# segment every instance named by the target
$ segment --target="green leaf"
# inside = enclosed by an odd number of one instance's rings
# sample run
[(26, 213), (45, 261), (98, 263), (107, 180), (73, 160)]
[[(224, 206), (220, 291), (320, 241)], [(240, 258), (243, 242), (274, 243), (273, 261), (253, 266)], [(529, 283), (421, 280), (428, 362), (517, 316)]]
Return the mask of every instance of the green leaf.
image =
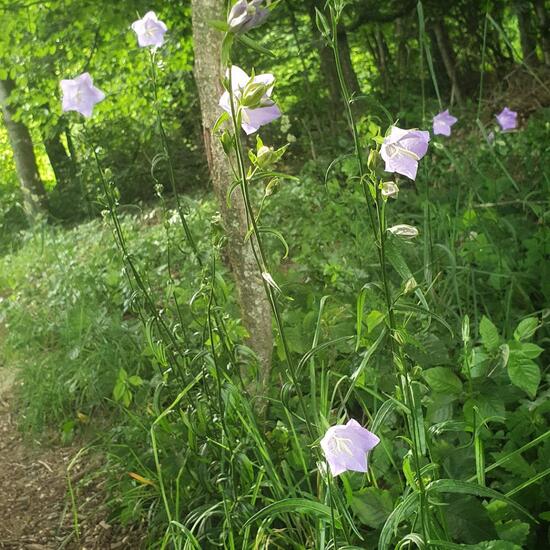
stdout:
[(512, 520), (496, 526), (500, 538), (523, 547), (526, 543), (530, 528), (530, 524), (518, 520)]
[(378, 546), (379, 550), (387, 550), (390, 546), (391, 541), (400, 523), (406, 518), (410, 518), (416, 510), (418, 506), (419, 495), (416, 491), (408, 495), (399, 505), (395, 507), (393, 511), (389, 516), (384, 525), (380, 534)]
[[(277, 515), (288, 513), (292, 515), (301, 514), (311, 515), (322, 518), (331, 522), (331, 508), (328, 506), (316, 501), (303, 498), (288, 498), (268, 505), (248, 519), (243, 526), (243, 529), (249, 525), (265, 518), (270, 522), (274, 520)], [(339, 524), (338, 519), (335, 523)]]
[(459, 541), (464, 543), (473, 544), (487, 540), (496, 539), (498, 535), (485, 507), (481, 504), (480, 500), (470, 495), (464, 495), (460, 496), (452, 495), (447, 495), (445, 502), (446, 506), (442, 506), (441, 509), (444, 514), (452, 540)]
[(479, 329), (483, 345), (487, 351), (492, 352), (498, 348), (500, 339), (498, 331), (494, 324), (485, 316), (483, 316), (480, 323)]
[(377, 529), (382, 526), (393, 509), (393, 503), (391, 495), (389, 491), (375, 488), (367, 488), (354, 494), (351, 503), (352, 508), (362, 523), (370, 527)]
[(531, 343), (522, 343), (519, 349), (522, 355), (530, 359), (534, 359), (538, 357), (544, 350), (543, 348), (535, 344)]
[(510, 381), (517, 387), (525, 391), (531, 398), (535, 397), (541, 378), (540, 370), (539, 366), (527, 357), (525, 357), (521, 352), (511, 351), (507, 368)]
[(423, 375), (426, 381), (433, 391), (440, 393), (449, 393), (454, 394), (461, 393), (462, 389), (462, 383), (458, 377), (454, 374), (450, 368), (442, 367), (434, 367), (423, 372)]
[(126, 390), (126, 386), (124, 382), (122, 381), (118, 381), (115, 385), (113, 391), (113, 396), (114, 400), (118, 402), (122, 401), (124, 394)]
[(453, 479), (440, 479), (431, 482), (426, 488), (427, 492), (461, 494), (467, 494), (480, 497), (501, 500), (530, 518), (534, 519), (527, 510), (513, 500), (507, 497), (503, 494), (490, 488), (482, 486), (476, 483)]
[(229, 26), (227, 22), (220, 20), (210, 20), (207, 22), (210, 27), (218, 30), (222, 32), (228, 32), (229, 28)]
[(136, 375), (135, 375), (128, 377), (128, 381), (131, 385), (136, 386), (141, 386), (143, 383), (143, 379), (140, 377)]
[(515, 340), (520, 341), (528, 340), (533, 336), (536, 331), (538, 327), (538, 319), (535, 317), (531, 317), (521, 321), (514, 332), (513, 336)]
[(245, 35), (239, 35), (235, 38), (247, 47), (272, 58), (276, 57), (274, 53), (270, 50), (262, 46), (256, 42)]

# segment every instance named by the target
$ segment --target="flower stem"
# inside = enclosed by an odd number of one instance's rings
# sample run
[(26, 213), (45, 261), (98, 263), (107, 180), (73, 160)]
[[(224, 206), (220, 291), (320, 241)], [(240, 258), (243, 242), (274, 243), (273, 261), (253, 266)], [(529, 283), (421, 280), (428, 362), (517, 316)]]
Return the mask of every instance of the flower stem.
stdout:
[(311, 425), (308, 412), (292, 358), (279, 308), (274, 290), (266, 280), (263, 274), (270, 274), (262, 239), (252, 205), (249, 190), (249, 184), (244, 159), (244, 155), (240, 132), (239, 116), (235, 104), (231, 72), (231, 62), (228, 66), (231, 115), (240, 183), (243, 198), (250, 232), (252, 231), (250, 242), (254, 257), (257, 264), (265, 291), (268, 298), (275, 321), (283, 347), (285, 359), (291, 381), (295, 389), (309, 436), (314, 439), (314, 431)]

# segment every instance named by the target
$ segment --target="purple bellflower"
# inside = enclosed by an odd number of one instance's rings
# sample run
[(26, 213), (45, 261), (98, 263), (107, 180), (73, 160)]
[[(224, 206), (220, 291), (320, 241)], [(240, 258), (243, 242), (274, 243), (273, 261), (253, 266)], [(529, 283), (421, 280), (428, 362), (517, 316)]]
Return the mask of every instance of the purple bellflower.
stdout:
[(451, 127), (456, 123), (458, 119), (450, 114), (448, 109), (436, 115), (433, 119), (433, 131), (434, 135), (443, 135), (447, 137), (451, 135)]
[(134, 22), (131, 27), (137, 35), (139, 47), (145, 47), (150, 46), (159, 47), (163, 45), (164, 41), (164, 35), (168, 29), (165, 23), (159, 20), (154, 11), (149, 11), (143, 18)]
[(236, 33), (244, 33), (263, 24), (269, 15), (269, 10), (261, 6), (264, 0), (238, 0), (231, 9), (227, 19), (230, 31)]
[(507, 107), (504, 107), (500, 114), (496, 116), (497, 121), (503, 132), (507, 131), (512, 130), (517, 128), (517, 112), (511, 110)]
[(428, 131), (414, 130), (406, 130), (393, 126), (391, 129), (390, 135), (385, 138), (381, 148), (380, 153), (385, 163), (385, 171), (390, 172), (395, 172), (406, 176), (415, 181), (418, 167), (418, 162), (427, 152), (430, 136)]
[(367, 453), (373, 449), (380, 441), (377, 436), (364, 428), (356, 421), (352, 419), (345, 425), (337, 425), (329, 428), (320, 443), (321, 446), (333, 476), (337, 476), (346, 471), (367, 472), (368, 467), (367, 458)]
[(71, 80), (61, 80), (60, 84), (62, 91), (62, 109), (64, 112), (71, 111), (76, 111), (86, 117), (91, 117), (95, 104), (101, 101), (105, 98), (105, 94), (100, 90), (93, 86), (93, 82), (89, 73), (86, 72)]
[[(273, 121), (281, 116), (281, 112), (278, 107), (270, 98), (273, 90), (273, 86), (275, 79), (272, 74), (261, 74), (250, 78), (243, 70), (236, 66), (232, 66), (231, 71), (231, 82), (234, 98), (237, 104), (241, 104), (241, 124), (244, 131), (249, 135), (256, 132), (260, 127)], [(219, 104), (225, 111), (231, 114), (231, 104), (230, 95), (227, 90), (220, 99)], [(227, 76), (229, 79), (229, 70)]]

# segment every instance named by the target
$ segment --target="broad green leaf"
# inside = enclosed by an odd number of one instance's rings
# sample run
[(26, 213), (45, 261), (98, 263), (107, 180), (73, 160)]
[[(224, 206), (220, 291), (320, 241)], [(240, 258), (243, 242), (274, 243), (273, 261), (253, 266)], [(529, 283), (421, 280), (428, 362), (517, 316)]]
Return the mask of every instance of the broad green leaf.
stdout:
[(487, 540), (496, 539), (498, 535), (486, 509), (478, 498), (470, 495), (447, 495), (445, 499), (445, 504), (441, 509), (446, 519), (446, 523), (452, 540), (470, 544), (474, 544)]
[(423, 372), (423, 375), (426, 381), (432, 390), (439, 393), (449, 393), (454, 394), (462, 392), (462, 383), (458, 377), (454, 374), (450, 368), (442, 367), (434, 367)]
[(498, 348), (500, 339), (498, 331), (494, 324), (485, 316), (483, 316), (480, 323), (479, 329), (483, 345), (487, 351), (492, 352)]
[(511, 520), (497, 526), (498, 535), (502, 539), (521, 546), (525, 545), (530, 530), (530, 526), (528, 523), (517, 520)]
[(382, 526), (393, 509), (393, 501), (389, 491), (371, 487), (354, 494), (351, 502), (351, 506), (353, 510), (357, 515), (361, 522), (370, 527), (377, 529)]
[(426, 489), (428, 493), (436, 493), (467, 494), (480, 497), (501, 500), (530, 518), (533, 519), (531, 515), (525, 508), (503, 494), (488, 487), (480, 486), (479, 484), (455, 479), (440, 479), (431, 482)]
[(522, 355), (521, 352), (513, 351), (510, 355), (507, 369), (510, 380), (514, 385), (523, 390), (532, 398), (535, 397), (541, 378), (540, 370), (539, 366), (530, 359)]
[(522, 355), (530, 359), (534, 359), (540, 356), (544, 349), (536, 344), (530, 343), (522, 343), (519, 349)]
[(522, 341), (530, 339), (536, 331), (539, 325), (537, 317), (531, 317), (521, 321), (514, 332), (514, 339), (518, 341)]

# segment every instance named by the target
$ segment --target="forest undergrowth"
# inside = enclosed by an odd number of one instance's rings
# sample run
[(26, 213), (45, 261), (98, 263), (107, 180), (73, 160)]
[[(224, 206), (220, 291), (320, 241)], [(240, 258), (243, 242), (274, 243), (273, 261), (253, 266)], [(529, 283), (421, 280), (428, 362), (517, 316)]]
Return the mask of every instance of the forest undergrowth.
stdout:
[[(490, 77), (481, 72), (479, 98), (445, 111), (427, 38), (422, 2), (417, 7), (421, 70), (427, 74), (414, 109), (392, 116), (396, 96), (383, 105), (374, 95), (361, 97), (351, 89), (338, 39), (346, 2), (333, 0), (316, 13), (317, 30), (333, 60), (341, 110), (331, 123), (330, 133), (338, 138), (315, 141), (306, 130), (299, 144), (287, 130), (285, 143), (268, 142), (262, 127), (281, 117), (275, 76), (251, 71), (250, 56), (270, 58), (271, 52), (245, 34), (268, 17), (260, 10), (230, 11), (227, 20), (207, 21), (193, 1), (196, 71), (204, 125), (212, 139), (205, 144), (215, 192), (179, 193), (157, 88), (163, 64), (156, 62), (167, 26), (150, 12), (132, 26), (147, 61), (160, 154), (151, 159), (150, 182), (157, 196), (150, 203), (126, 204), (107, 143), (99, 146), (86, 118), (78, 135), (94, 169), (92, 208), (102, 213), (71, 228), (41, 221), (20, 234), (0, 261), (1, 361), (18, 372), (19, 428), (34, 438), (47, 433), (56, 444), (84, 443), (74, 460), (96, 455), (105, 458), (98, 470), (106, 477), (110, 518), (118, 524), (147, 526), (144, 547), (182, 549), (219, 548), (343, 549), (376, 548), (462, 548), (498, 550), (545, 547), (550, 541), (550, 377), (547, 351), (550, 280), (548, 217), (550, 142), (547, 69), (520, 66), (524, 94), (520, 114), (507, 108), (517, 92), (482, 94)], [(91, 115), (96, 103), (114, 101), (85, 73), (73, 80), (62, 80), (63, 109)], [(269, 319), (269, 343), (251, 330), (256, 313)], [(73, 486), (68, 495), (76, 541), (81, 520)], [(505, 33), (486, 15), (482, 55), (489, 30)], [(208, 100), (220, 107), (212, 122), (204, 112)], [(243, 247), (244, 264), (235, 268), (236, 243)], [(247, 291), (255, 296), (252, 313), (243, 309)], [(237, 211), (242, 225), (235, 233), (231, 215)], [(209, 85), (221, 94), (208, 98)], [(217, 187), (220, 172), (228, 187)]]

